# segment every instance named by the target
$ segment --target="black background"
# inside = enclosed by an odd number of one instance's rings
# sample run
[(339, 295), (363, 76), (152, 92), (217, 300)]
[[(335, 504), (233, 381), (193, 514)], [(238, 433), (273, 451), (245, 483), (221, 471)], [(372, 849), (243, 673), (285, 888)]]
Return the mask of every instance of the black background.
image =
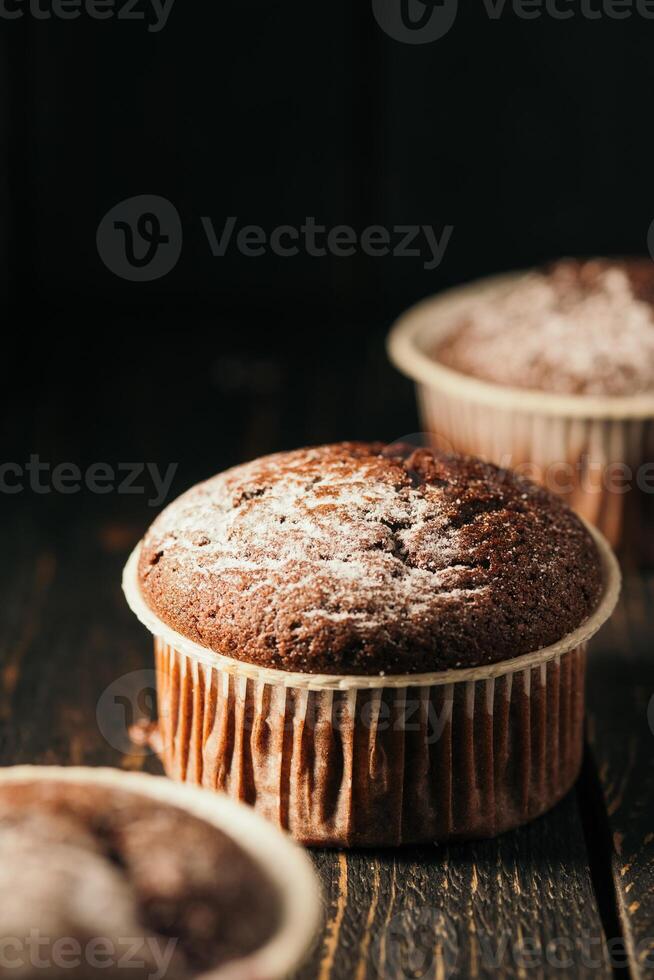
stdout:
[[(431, 44), (407, 46), (383, 34), (371, 13), (371, 0), (176, 0), (166, 28), (152, 35), (141, 22), (0, 20), (0, 294), (3, 305), (0, 364), (0, 464), (24, 466), (34, 454), (47, 466), (135, 463), (179, 464), (168, 500), (197, 480), (263, 452), (345, 438), (396, 440), (418, 429), (412, 384), (388, 365), (383, 340), (396, 315), (422, 296), (471, 278), (568, 254), (643, 254), (654, 213), (652, 112), (654, 20), (521, 19), (508, 12), (493, 22), (479, 0), (459, 0), (459, 17), (447, 36)], [(328, 933), (337, 976), (352, 977), (357, 950), (374, 950), (380, 931), (417, 906), (443, 908), (461, 929), (461, 975), (471, 972), (477, 935), (505, 938), (553, 940), (601, 935), (649, 942), (653, 886), (646, 845), (651, 822), (651, 753), (644, 701), (651, 689), (651, 588), (638, 580), (595, 657), (589, 697), (594, 742), (579, 789), (546, 819), (473, 849), (347, 857), (345, 896), (341, 858), (324, 851), (316, 858), (334, 913)], [(149, 481), (140, 479), (141, 494), (0, 492), (0, 761), (131, 765), (97, 728), (97, 699), (117, 677), (151, 666), (150, 640), (120, 595), (120, 574), (127, 555), (155, 514)], [(455, 228), (441, 267), (426, 272), (420, 258), (344, 258), (211, 256), (198, 219), (209, 214), (219, 228), (229, 214), (269, 230), (313, 216), (323, 225), (450, 224)], [(139, 194), (160, 194), (174, 203), (183, 221), (184, 249), (171, 274), (152, 283), (126, 283), (104, 267), (96, 248), (97, 225), (114, 204)], [(305, 975), (325, 970), (325, 947), (319, 943)]]
[[(560, 254), (643, 253), (654, 212), (652, 102), (654, 22), (638, 17), (522, 20), (509, 10), (492, 21), (480, 3), (461, 3), (457, 21), (447, 36), (429, 45), (404, 45), (382, 33), (366, 0), (317, 4), (287, 0), (201, 4), (177, 0), (165, 29), (155, 35), (141, 22), (0, 20), (3, 233), (0, 239), (5, 303), (0, 428), (4, 459), (24, 463), (32, 452), (49, 462), (148, 461), (180, 463), (172, 493), (223, 467), (263, 452), (341, 438), (399, 439), (418, 428), (411, 385), (388, 365), (382, 340), (395, 316), (415, 299), (452, 284), (497, 270), (528, 266)], [(308, 214), (324, 225), (452, 224), (455, 228), (441, 267), (426, 272), (421, 258), (243, 256), (233, 247), (224, 258), (211, 257), (199, 216), (209, 214), (219, 229), (229, 214), (269, 230), (280, 224), (300, 225)], [(94, 241), (99, 220), (118, 201), (146, 192), (172, 200), (182, 218), (185, 244), (179, 264), (167, 277), (151, 283), (125, 283), (102, 265)], [(42, 506), (139, 509), (139, 522), (152, 519), (143, 497), (123, 500), (78, 494)]]

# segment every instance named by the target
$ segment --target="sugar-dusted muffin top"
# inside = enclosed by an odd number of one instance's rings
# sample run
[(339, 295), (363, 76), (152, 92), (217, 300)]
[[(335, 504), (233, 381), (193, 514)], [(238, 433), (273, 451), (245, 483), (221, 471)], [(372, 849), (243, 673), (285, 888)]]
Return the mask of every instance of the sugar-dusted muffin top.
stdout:
[(563, 260), (546, 270), (530, 272), (498, 288), (495, 293), (471, 297), (468, 308), (459, 312), (448, 337), (434, 349), (434, 358), (460, 372), (503, 385), (566, 394), (597, 396), (628, 396), (654, 392), (654, 262), (648, 260), (613, 261), (598, 259), (589, 261)]
[(581, 624), (593, 610), (603, 589), (600, 560), (592, 538), (576, 516), (554, 497), (527, 481), (478, 460), (382, 444), (344, 443), (275, 454), (234, 468), (190, 489), (159, 516), (144, 538), (139, 564), (140, 587), (146, 603), (169, 627), (215, 651), (254, 664), (310, 673), (348, 674), (409, 673), (496, 662), (550, 645)]
[[(126, 978), (166, 977), (170, 980), (188, 980), (260, 948), (273, 936), (279, 921), (279, 896), (276, 888), (250, 856), (220, 829), (185, 811), (138, 794), (97, 785), (36, 779), (32, 782), (4, 783), (0, 789), (0, 917), (5, 935), (14, 936), (24, 950), (38, 925), (41, 959), (50, 962), (58, 944), (66, 940), (80, 946), (79, 969), (39, 970), (28, 955), (18, 975), (26, 980), (43, 976)], [(103, 941), (105, 953), (99, 962), (87, 960), (88, 943)]]

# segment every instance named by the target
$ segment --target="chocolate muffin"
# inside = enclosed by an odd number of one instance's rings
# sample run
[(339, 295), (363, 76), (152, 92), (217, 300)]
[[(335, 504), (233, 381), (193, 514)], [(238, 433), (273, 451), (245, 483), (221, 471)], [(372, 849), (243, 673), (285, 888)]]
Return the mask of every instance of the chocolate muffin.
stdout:
[(597, 260), (562, 260), (543, 270), (530, 272), (513, 279), (492, 296), (471, 296), (468, 306), (460, 310), (448, 336), (434, 347), (434, 358), (455, 370), (498, 384), (558, 393), (593, 396), (622, 397), (654, 392), (654, 263), (648, 259), (624, 261)]
[(231, 469), (194, 488), (168, 507), (148, 531), (140, 553), (139, 576), (142, 595), (156, 614), (176, 631), (212, 650), (249, 663), (285, 670), (333, 674), (409, 674), (490, 663), (542, 648), (574, 630), (593, 612), (603, 588), (600, 561), (593, 539), (577, 517), (551, 495), (515, 475), (479, 461), (411, 447), (385, 449), (383, 444), (346, 443), (277, 454)]
[(320, 892), (312, 865), (300, 850), (251, 811), (221, 796), (143, 773), (83, 767), (19, 766), (0, 769), (0, 916), (3, 954), (0, 974), (30, 980), (45, 977), (167, 978), (171, 980), (224, 980), (228, 976), (282, 980), (298, 968), (315, 936), (320, 914)]
[(520, 477), (479, 460), (398, 445), (345, 443), (276, 454), (229, 470), (190, 490), (158, 517), (125, 568), (124, 587), (131, 608), (155, 636), (159, 711), (159, 741), (166, 770), (173, 778), (224, 791), (251, 805), (305, 844), (371, 846), (494, 835), (545, 811), (573, 784), (581, 759), (586, 641), (608, 616), (616, 600), (618, 576), (608, 546), (557, 499)]
[[(22, 978), (62, 976), (148, 977), (154, 974), (184, 980), (247, 955), (263, 946), (278, 929), (280, 897), (276, 887), (240, 846), (218, 828), (178, 808), (133, 793), (97, 785), (37, 781), (0, 786), (0, 918), (5, 936), (11, 936), (16, 946), (16, 969), (11, 973)], [(34, 962), (29, 941), (38, 932), (41, 965)]]

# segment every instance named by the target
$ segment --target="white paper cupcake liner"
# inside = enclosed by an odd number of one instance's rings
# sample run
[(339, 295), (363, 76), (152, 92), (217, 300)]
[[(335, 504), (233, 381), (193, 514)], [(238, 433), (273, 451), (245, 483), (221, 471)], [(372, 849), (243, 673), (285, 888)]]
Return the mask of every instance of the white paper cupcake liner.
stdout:
[(247, 664), (208, 650), (172, 630), (148, 608), (138, 585), (138, 548), (126, 566), (123, 587), (132, 610), (154, 635), (158, 685), (159, 741), (165, 769), (172, 778), (221, 791), (256, 808), (263, 816), (305, 844), (343, 846), (377, 846), (492, 836), (541, 814), (561, 798), (576, 780), (583, 751), (584, 682), (587, 642), (614, 609), (621, 577), (608, 544), (593, 530), (602, 557), (606, 587), (599, 609), (578, 629), (551, 647), (496, 664), (416, 675), (344, 676), (293, 673)]

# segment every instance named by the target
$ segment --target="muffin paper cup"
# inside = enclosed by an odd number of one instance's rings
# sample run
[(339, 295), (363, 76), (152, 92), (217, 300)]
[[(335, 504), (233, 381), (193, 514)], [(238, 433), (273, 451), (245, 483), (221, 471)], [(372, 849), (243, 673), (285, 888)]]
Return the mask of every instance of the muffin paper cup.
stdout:
[(548, 487), (599, 529), (614, 547), (620, 546), (624, 556), (638, 564), (654, 563), (654, 394), (625, 397), (599, 397), (552, 394), (486, 382), (454, 370), (436, 361), (431, 352), (457, 325), (458, 317), (472, 297), (491, 301), (494, 293), (517, 278), (518, 273), (484, 280), (423, 301), (400, 318), (389, 337), (388, 350), (393, 364), (415, 381), (423, 425), (440, 449), (477, 455), (503, 466), (518, 470)]
[(129, 606), (155, 637), (159, 715), (158, 741), (167, 773), (175, 779), (222, 791), (248, 804), (300, 842), (311, 845), (378, 846), (492, 836), (542, 814), (565, 794), (578, 775), (583, 749), (584, 683), (587, 642), (614, 610), (621, 576), (609, 546), (592, 528), (603, 562), (605, 591), (598, 609), (581, 627), (557, 643), (539, 651), (491, 665), (423, 674), (388, 676), (350, 676), (292, 673), (243, 663), (200, 646), (166, 626), (146, 605), (138, 584), (138, 546), (125, 568), (123, 586)]
[(127, 773), (112, 769), (78, 767), (34, 766), (18, 766), (0, 769), (0, 788), (13, 784), (48, 780), (59, 783), (88, 784), (135, 793), (184, 810), (220, 829), (235, 841), (256, 863), (279, 890), (281, 921), (275, 934), (259, 950), (198, 976), (196, 980), (281, 980), (301, 964), (311, 945), (319, 925), (321, 904), (319, 885), (310, 861), (295, 845), (252, 811), (224, 797), (189, 786), (181, 786), (165, 778), (139, 773)]

